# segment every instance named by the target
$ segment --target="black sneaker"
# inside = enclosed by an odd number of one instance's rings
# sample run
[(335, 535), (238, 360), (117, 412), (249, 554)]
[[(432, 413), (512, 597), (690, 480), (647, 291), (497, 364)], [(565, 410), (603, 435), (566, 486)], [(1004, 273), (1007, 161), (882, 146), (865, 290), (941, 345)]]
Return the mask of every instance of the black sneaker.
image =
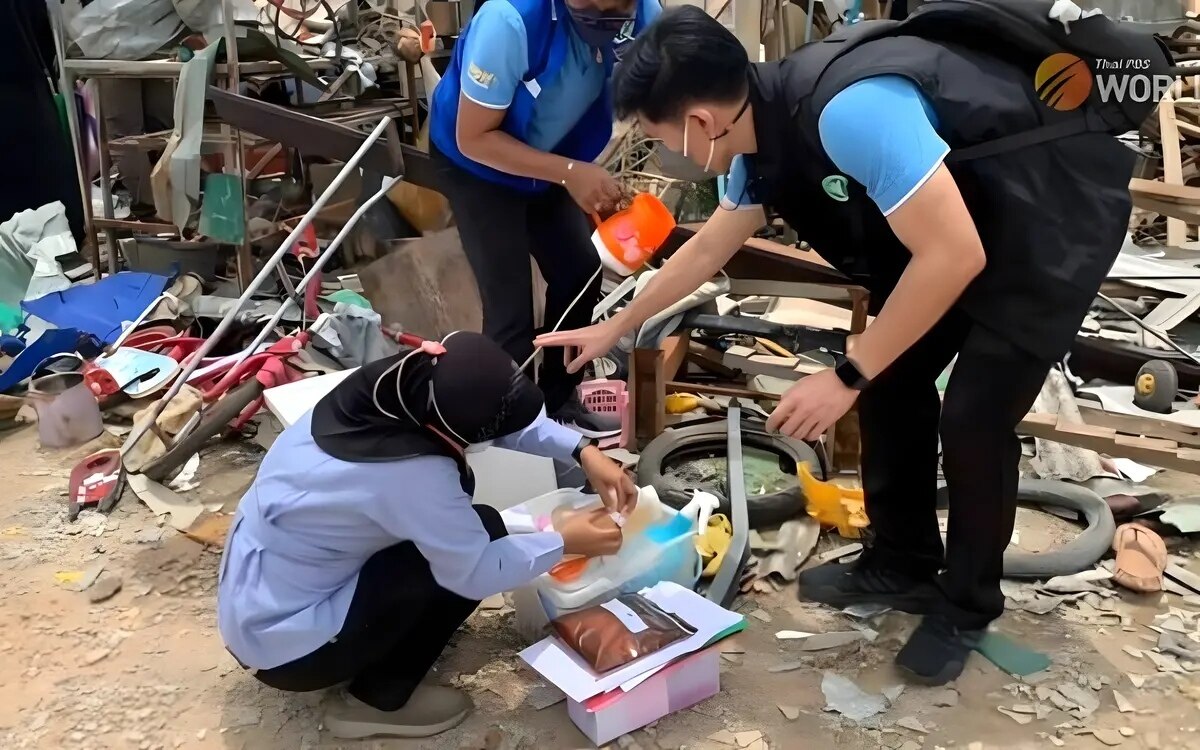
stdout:
[(817, 602), (839, 609), (855, 604), (876, 604), (912, 614), (924, 614), (934, 611), (943, 599), (932, 578), (918, 578), (900, 572), (886, 570), (861, 559), (851, 563), (823, 565), (801, 573), (798, 578), (800, 598)]
[(898, 667), (917, 683), (930, 686), (942, 686), (960, 677), (971, 652), (977, 647), (985, 631), (964, 630), (955, 626), (944, 615), (927, 615), (898, 654), (895, 661)]
[(614, 436), (621, 432), (621, 419), (619, 414), (593, 412), (585, 407), (577, 398), (573, 397), (551, 415), (552, 419), (578, 432), (585, 437), (596, 439)]

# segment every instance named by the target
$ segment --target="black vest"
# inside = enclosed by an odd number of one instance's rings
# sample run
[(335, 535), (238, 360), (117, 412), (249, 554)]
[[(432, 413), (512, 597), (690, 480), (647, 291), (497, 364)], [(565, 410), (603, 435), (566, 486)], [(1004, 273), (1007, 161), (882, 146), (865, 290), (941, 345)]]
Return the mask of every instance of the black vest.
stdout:
[(956, 150), (1086, 115), (1081, 111), (1061, 113), (1043, 104), (1037, 97), (1031, 74), (984, 52), (910, 36), (888, 36), (861, 41), (871, 23), (859, 23), (840, 39), (803, 46), (782, 61), (753, 65), (750, 90), (759, 153), (745, 156), (751, 175), (751, 198), (776, 210), (824, 259), (871, 291), (871, 314), (877, 314), (911, 257), (862, 186), (849, 177), (849, 199), (842, 203), (825, 192), (824, 179), (841, 174), (825, 153), (819, 139), (818, 118), (826, 103), (851, 83), (882, 74), (900, 74), (919, 84), (938, 116), (940, 134), (953, 150), (946, 161), (980, 233), (988, 265), (957, 303), (975, 321), (990, 328), (1039, 358), (1058, 359), (1066, 353), (1088, 308), (1123, 244), (1131, 209), (1128, 185), (1137, 156), (1107, 133), (1087, 132), (993, 156), (955, 162)]

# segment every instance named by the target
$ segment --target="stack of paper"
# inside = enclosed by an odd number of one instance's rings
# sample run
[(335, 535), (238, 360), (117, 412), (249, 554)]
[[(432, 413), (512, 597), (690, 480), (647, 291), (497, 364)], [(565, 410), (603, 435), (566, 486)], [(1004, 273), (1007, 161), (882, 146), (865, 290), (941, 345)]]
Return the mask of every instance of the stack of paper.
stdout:
[(695, 634), (617, 669), (601, 675), (596, 674), (585, 661), (554, 636), (550, 636), (520, 653), (521, 658), (546, 679), (555, 685), (574, 701), (582, 703), (596, 696), (618, 690), (628, 692), (667, 666), (745, 628), (745, 620), (741, 615), (727, 610), (684, 587), (672, 582), (663, 582), (638, 592), (666, 611), (676, 615), (697, 630)]

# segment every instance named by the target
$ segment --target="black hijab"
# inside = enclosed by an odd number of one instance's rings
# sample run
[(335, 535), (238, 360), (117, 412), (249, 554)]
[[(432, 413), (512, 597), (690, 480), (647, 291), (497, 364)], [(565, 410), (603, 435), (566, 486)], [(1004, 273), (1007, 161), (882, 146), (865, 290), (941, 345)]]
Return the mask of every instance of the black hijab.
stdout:
[(534, 422), (545, 405), (539, 390), (498, 345), (479, 333), (454, 332), (440, 342), (426, 342), (421, 348), (405, 348), (398, 354), (365, 365), (340, 383), (314, 407), (310, 431), (317, 445), (330, 456), (349, 462), (384, 462), (428, 454), (452, 456), (465, 469), (462, 453), (467, 445), (482, 443), (520, 431)]

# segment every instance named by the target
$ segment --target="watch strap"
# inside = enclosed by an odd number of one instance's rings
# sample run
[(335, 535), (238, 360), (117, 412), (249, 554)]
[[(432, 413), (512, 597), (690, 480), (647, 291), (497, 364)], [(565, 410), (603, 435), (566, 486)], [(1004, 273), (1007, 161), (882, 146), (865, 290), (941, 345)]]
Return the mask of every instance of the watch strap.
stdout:
[(855, 390), (863, 390), (870, 384), (870, 380), (865, 377), (855, 363), (847, 357), (841, 356), (837, 358), (834, 370), (839, 379), (848, 387)]

